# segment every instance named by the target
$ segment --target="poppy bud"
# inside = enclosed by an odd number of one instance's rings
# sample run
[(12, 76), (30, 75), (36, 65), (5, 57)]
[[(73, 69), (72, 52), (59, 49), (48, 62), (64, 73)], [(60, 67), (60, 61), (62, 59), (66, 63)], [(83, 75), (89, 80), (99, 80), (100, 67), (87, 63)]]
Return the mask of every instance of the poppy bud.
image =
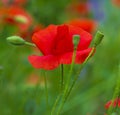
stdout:
[(25, 45), (34, 46), (35, 48), (36, 45), (32, 43), (26, 41), (22, 38), (18, 36), (10, 36), (12, 37), (8, 37), (7, 40), (8, 42), (14, 45)]
[(80, 39), (80, 35), (73, 35), (73, 41), (74, 47), (76, 50), (77, 45), (78, 46)]
[(16, 15), (14, 18), (15, 21), (19, 22), (24, 24), (27, 23), (27, 18), (25, 16), (21, 15)]
[(14, 45), (25, 45), (25, 40), (18, 36), (10, 36), (12, 37), (8, 37), (7, 40), (8, 42)]
[(100, 44), (104, 36), (102, 32), (98, 31), (97, 32), (94, 39), (94, 43), (95, 47)]

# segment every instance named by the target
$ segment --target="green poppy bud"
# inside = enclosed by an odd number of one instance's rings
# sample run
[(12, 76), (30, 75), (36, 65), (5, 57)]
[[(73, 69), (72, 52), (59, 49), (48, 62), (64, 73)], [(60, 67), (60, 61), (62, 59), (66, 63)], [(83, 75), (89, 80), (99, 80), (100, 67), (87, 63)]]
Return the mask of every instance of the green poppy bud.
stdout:
[(8, 42), (14, 45), (21, 46), (21, 45), (25, 45), (34, 46), (35, 48), (36, 45), (32, 43), (26, 41), (22, 38), (18, 36), (10, 36), (12, 37), (8, 37), (7, 40)]
[(80, 39), (80, 35), (73, 35), (73, 40), (74, 48), (76, 49), (79, 43)]
[(25, 40), (22, 38), (18, 36), (10, 36), (12, 37), (8, 37), (7, 40), (8, 42), (14, 45), (25, 45)]
[(28, 21), (26, 17), (21, 15), (16, 15), (14, 18), (15, 21), (19, 22), (24, 24), (28, 22), (26, 21)]
[(100, 44), (104, 36), (104, 34), (102, 32), (98, 31), (97, 32), (94, 39), (94, 45), (96, 46)]

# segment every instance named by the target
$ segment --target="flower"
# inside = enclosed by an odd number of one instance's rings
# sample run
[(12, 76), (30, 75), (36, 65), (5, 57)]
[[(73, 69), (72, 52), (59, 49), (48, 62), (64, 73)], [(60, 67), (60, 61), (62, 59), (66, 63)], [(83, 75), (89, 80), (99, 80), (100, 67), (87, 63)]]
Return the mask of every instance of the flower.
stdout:
[(30, 27), (32, 23), (32, 19), (30, 15), (23, 9), (19, 7), (12, 6), (10, 7), (4, 7), (0, 9), (1, 13), (0, 11), (0, 16), (2, 17), (2, 21), (9, 24), (16, 25), (17, 26), (19, 30), (24, 31), (25, 31)]
[(75, 63), (78, 64), (79, 64), (83, 63), (86, 58), (90, 52), (91, 50), (91, 48), (88, 48), (89, 45), (92, 39), (92, 35), (82, 29), (81, 28), (69, 25), (65, 25), (65, 24), (63, 25), (50, 25), (46, 28), (33, 34), (32, 40), (40, 50), (42, 52), (43, 56), (39, 56), (35, 55), (29, 56), (28, 59), (33, 66), (33, 67), (38, 68), (46, 69), (47, 70), (51, 70), (56, 68), (61, 64), (71, 64), (72, 60), (73, 50), (74, 48), (72, 40), (73, 39), (73, 35), (80, 35), (80, 41), (77, 48)]
[(108, 109), (110, 109), (108, 108), (112, 105), (112, 107), (116, 107), (116, 106), (120, 107), (120, 99), (116, 98), (113, 102), (113, 104), (112, 104), (112, 100), (108, 101), (105, 105), (105, 108)]
[(96, 29), (97, 23), (96, 21), (89, 19), (75, 19), (70, 21), (69, 20), (68, 24), (79, 27), (87, 31), (87, 32), (91, 33)]

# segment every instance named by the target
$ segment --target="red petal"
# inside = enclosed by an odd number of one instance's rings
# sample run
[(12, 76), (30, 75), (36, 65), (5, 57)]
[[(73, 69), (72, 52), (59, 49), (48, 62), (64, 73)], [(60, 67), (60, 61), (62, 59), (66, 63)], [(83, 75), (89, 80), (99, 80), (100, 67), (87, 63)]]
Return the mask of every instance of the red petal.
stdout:
[(120, 107), (120, 97), (118, 100), (118, 107)]
[(81, 51), (78, 51), (76, 57), (76, 63), (79, 64), (83, 63), (88, 56), (92, 49), (93, 48), (89, 48)]
[(48, 55), (51, 54), (51, 49), (52, 51), (53, 42), (57, 31), (56, 27), (58, 26), (52, 25), (49, 26), (45, 29), (39, 31), (33, 34), (32, 41), (33, 39), (33, 41), (41, 51), (44, 55)]
[(60, 25), (62, 26), (58, 26), (57, 29), (57, 34), (55, 38), (53, 49), (53, 54), (55, 55), (59, 54), (57, 55), (63, 54), (67, 52), (72, 52), (73, 50), (72, 36), (69, 36), (69, 26), (67, 25)]
[(111, 105), (111, 103), (113, 108), (114, 107), (116, 107), (117, 102), (118, 104), (118, 108), (119, 106), (119, 99), (115, 99), (114, 101), (113, 99), (113, 105), (112, 102), (112, 100), (108, 101), (105, 106), (106, 110), (107, 108), (108, 110)]
[(28, 59), (33, 66), (33, 67), (38, 68), (49, 70), (55, 69), (55, 68), (59, 66), (59, 58), (51, 55), (45, 56), (39, 56), (31, 55), (33, 56), (29, 56)]
[(106, 103), (105, 108), (108, 109), (109, 109), (109, 108), (112, 103), (112, 101), (110, 101)]
[(60, 63), (63, 64), (71, 64), (72, 60), (72, 58), (73, 52), (68, 52), (70, 53), (63, 54), (60, 59)]
[(80, 35), (80, 43), (78, 45), (78, 49), (76, 50), (80, 51), (86, 49), (87, 49), (90, 44), (92, 39), (92, 35), (89, 33), (78, 27), (73, 26), (69, 26), (69, 30), (70, 36), (76, 35), (74, 34)]
[[(92, 48), (88, 48), (88, 49), (81, 51), (77, 51), (75, 63), (78, 64), (79, 64), (83, 63), (85, 59), (86, 59), (90, 52)], [(61, 56), (60, 61), (61, 64), (71, 64), (72, 60), (73, 52), (68, 52), (70, 53), (67, 53)]]

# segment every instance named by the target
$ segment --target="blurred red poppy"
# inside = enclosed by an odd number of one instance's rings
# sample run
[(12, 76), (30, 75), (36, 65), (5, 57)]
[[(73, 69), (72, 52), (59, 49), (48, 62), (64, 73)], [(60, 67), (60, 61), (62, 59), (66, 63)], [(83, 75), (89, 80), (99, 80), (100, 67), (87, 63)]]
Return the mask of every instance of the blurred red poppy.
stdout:
[(73, 3), (69, 5), (71, 6), (68, 7), (70, 11), (82, 14), (82, 15), (90, 13), (89, 12), (89, 8), (87, 3), (85, 2), (81, 2), (79, 3)]
[(70, 21), (69, 20), (68, 24), (78, 27), (79, 27), (87, 31), (88, 32), (92, 33), (96, 28), (97, 24), (97, 22), (93, 20), (89, 19), (75, 19)]
[(112, 2), (115, 6), (120, 7), (120, 0), (112, 0)]
[(78, 45), (77, 50), (76, 56), (75, 63), (79, 64), (83, 63), (86, 58), (90, 52), (91, 50), (91, 48), (88, 48), (92, 39), (92, 35), (82, 29), (81, 28), (69, 25), (51, 25), (46, 28), (33, 34), (32, 41), (33, 39), (33, 41), (43, 54), (43, 56), (39, 56), (33, 55), (28, 57), (28, 58), (30, 62), (33, 66), (33, 67), (38, 68), (46, 69), (47, 70), (51, 70), (56, 68), (61, 64), (71, 64), (72, 61), (73, 49), (74, 46), (73, 45), (72, 38), (73, 40), (73, 35), (80, 35), (80, 41)]
[(24, 31), (28, 29), (31, 25), (32, 23), (32, 19), (30, 15), (23, 9), (19, 7), (15, 7), (11, 6), (12, 7), (5, 7), (0, 9), (1, 10), (0, 15), (2, 17), (2, 21), (5, 23), (7, 23), (15, 25), (22, 31)]
[(105, 106), (106, 110), (107, 108), (108, 110), (111, 105), (113, 106), (111, 107), (116, 107), (116, 106), (120, 107), (120, 98), (119, 100), (118, 98), (114, 100), (113, 103), (112, 105), (112, 102), (112, 100), (108, 101)]

